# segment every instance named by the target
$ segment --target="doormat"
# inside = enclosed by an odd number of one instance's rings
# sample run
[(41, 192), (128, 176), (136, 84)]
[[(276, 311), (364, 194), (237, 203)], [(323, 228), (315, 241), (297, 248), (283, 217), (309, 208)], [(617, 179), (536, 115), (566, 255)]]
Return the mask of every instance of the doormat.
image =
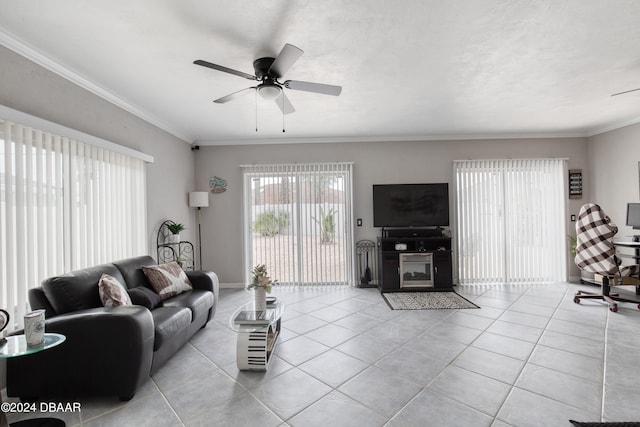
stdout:
[(418, 310), (441, 309), (470, 309), (481, 308), (455, 292), (394, 292), (392, 293), (382, 293), (383, 297), (392, 310)]

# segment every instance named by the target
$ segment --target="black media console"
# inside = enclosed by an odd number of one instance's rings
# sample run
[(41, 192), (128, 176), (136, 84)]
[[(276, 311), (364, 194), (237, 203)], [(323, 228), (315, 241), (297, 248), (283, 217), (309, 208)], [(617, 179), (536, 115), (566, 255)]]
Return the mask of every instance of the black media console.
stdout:
[(383, 229), (381, 236), (377, 240), (379, 259), (379, 288), (381, 292), (449, 291), (453, 291), (451, 238), (443, 234), (442, 228)]

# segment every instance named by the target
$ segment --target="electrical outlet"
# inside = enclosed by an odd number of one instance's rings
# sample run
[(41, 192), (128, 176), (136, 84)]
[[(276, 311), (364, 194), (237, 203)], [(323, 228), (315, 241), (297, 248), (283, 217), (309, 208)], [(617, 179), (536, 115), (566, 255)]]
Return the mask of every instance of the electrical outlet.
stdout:
[(362, 219), (360, 218), (358, 218), (357, 221), (357, 226), (360, 227), (363, 225)]
[(576, 220), (576, 215), (574, 214), (572, 214), (570, 218), (572, 222), (575, 222)]

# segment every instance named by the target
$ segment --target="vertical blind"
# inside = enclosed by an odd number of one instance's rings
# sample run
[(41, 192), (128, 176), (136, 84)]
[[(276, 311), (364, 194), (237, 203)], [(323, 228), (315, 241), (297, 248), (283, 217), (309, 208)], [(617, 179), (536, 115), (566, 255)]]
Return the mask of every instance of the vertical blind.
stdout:
[(245, 249), (244, 262), (248, 280), (249, 271), (254, 265), (265, 264), (271, 278), (285, 284), (305, 285), (314, 284), (355, 284), (353, 238), (352, 187), (352, 163), (320, 163), (316, 164), (295, 164), (243, 166), (244, 186), (244, 237)]
[(566, 280), (565, 183), (565, 159), (534, 159), (510, 160), (466, 160), (453, 162), (456, 183), (457, 245), (459, 256), (459, 283), (540, 283)]
[(145, 161), (129, 156), (5, 120), (0, 120), (0, 280), (0, 307), (7, 308), (12, 316), (14, 327), (22, 327), (23, 316), (28, 309), (28, 290), (39, 285), (43, 279), (64, 272), (147, 252), (146, 243), (146, 192)]

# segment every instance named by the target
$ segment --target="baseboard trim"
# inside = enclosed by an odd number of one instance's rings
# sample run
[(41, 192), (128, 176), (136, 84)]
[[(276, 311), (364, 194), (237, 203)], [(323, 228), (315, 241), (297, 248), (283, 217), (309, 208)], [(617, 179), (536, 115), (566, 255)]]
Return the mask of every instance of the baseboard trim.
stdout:
[(222, 288), (242, 289), (246, 288), (244, 287), (246, 286), (242, 283), (221, 283), (220, 282), (219, 287)]

